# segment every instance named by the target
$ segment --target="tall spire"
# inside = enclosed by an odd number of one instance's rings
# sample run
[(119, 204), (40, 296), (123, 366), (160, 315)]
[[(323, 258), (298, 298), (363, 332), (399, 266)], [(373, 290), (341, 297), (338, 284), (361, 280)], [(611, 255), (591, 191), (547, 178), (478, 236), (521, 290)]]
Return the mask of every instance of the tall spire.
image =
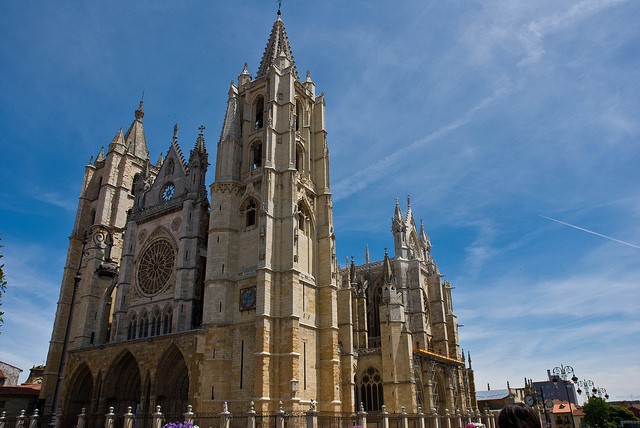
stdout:
[(143, 116), (144, 117), (143, 102), (142, 98), (139, 105), (135, 112), (135, 119), (124, 136), (124, 141), (127, 152), (141, 159), (148, 159), (149, 155), (149, 151), (146, 142), (146, 138), (142, 121)]
[(273, 25), (272, 30), (259, 67), (256, 77), (257, 78), (264, 76), (269, 67), (280, 55), (284, 55), (290, 62), (292, 64), (294, 77), (298, 80), (298, 76), (293, 57), (290, 45), (281, 16), (280, 10), (278, 10), (277, 18)]

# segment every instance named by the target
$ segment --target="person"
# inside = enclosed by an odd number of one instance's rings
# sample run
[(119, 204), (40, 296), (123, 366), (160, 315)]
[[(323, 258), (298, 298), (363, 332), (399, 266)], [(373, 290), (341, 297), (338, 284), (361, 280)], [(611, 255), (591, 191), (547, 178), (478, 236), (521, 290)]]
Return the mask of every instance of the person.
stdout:
[(515, 404), (510, 404), (505, 406), (500, 412), (498, 419), (498, 428), (541, 428), (540, 421), (535, 411), (522, 403)]

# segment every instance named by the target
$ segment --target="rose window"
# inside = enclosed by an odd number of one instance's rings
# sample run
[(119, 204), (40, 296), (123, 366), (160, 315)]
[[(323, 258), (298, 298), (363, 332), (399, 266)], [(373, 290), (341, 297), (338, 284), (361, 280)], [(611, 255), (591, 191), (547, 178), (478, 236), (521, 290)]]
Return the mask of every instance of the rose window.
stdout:
[(158, 240), (146, 249), (141, 258), (138, 267), (138, 287), (141, 292), (147, 295), (155, 295), (162, 291), (167, 285), (173, 271), (175, 260), (175, 252), (171, 244), (165, 240)]

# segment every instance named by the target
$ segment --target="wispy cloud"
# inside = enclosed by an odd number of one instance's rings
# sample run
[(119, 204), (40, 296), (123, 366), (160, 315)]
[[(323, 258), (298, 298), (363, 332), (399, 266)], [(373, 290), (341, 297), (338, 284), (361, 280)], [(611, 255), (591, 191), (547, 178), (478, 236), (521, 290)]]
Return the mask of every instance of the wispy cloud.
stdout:
[(401, 167), (402, 163), (398, 161), (404, 156), (408, 156), (413, 152), (431, 143), (438, 141), (450, 133), (472, 121), (476, 114), (489, 106), (510, 91), (508, 86), (503, 86), (494, 91), (491, 95), (485, 98), (459, 117), (426, 136), (385, 156), (379, 161), (372, 164), (349, 177), (345, 178), (333, 185), (333, 187), (337, 200), (344, 198), (367, 187), (373, 183), (383, 179), (394, 171)]

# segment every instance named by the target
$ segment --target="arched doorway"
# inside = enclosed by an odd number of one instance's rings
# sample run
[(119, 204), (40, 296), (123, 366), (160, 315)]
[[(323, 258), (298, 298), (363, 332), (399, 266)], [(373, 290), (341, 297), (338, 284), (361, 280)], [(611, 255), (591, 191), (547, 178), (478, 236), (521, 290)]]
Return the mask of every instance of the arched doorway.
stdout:
[(71, 378), (69, 395), (67, 393), (67, 401), (65, 404), (65, 409), (64, 414), (73, 419), (85, 408), (87, 413), (91, 413), (94, 409), (92, 408), (93, 386), (94, 383), (92, 373), (86, 364), (82, 363), (74, 372)]
[(156, 404), (161, 406), (166, 417), (171, 415), (180, 416), (187, 411), (189, 387), (189, 375), (187, 366), (184, 358), (177, 346), (171, 345), (160, 360), (156, 374)]
[(126, 351), (118, 357), (111, 366), (106, 377), (104, 384), (103, 394), (105, 406), (102, 410), (105, 413), (112, 406), (116, 414), (123, 414), (127, 412), (127, 407), (131, 406), (134, 411), (140, 405), (141, 389), (141, 379), (138, 364), (136, 358), (128, 351)]

